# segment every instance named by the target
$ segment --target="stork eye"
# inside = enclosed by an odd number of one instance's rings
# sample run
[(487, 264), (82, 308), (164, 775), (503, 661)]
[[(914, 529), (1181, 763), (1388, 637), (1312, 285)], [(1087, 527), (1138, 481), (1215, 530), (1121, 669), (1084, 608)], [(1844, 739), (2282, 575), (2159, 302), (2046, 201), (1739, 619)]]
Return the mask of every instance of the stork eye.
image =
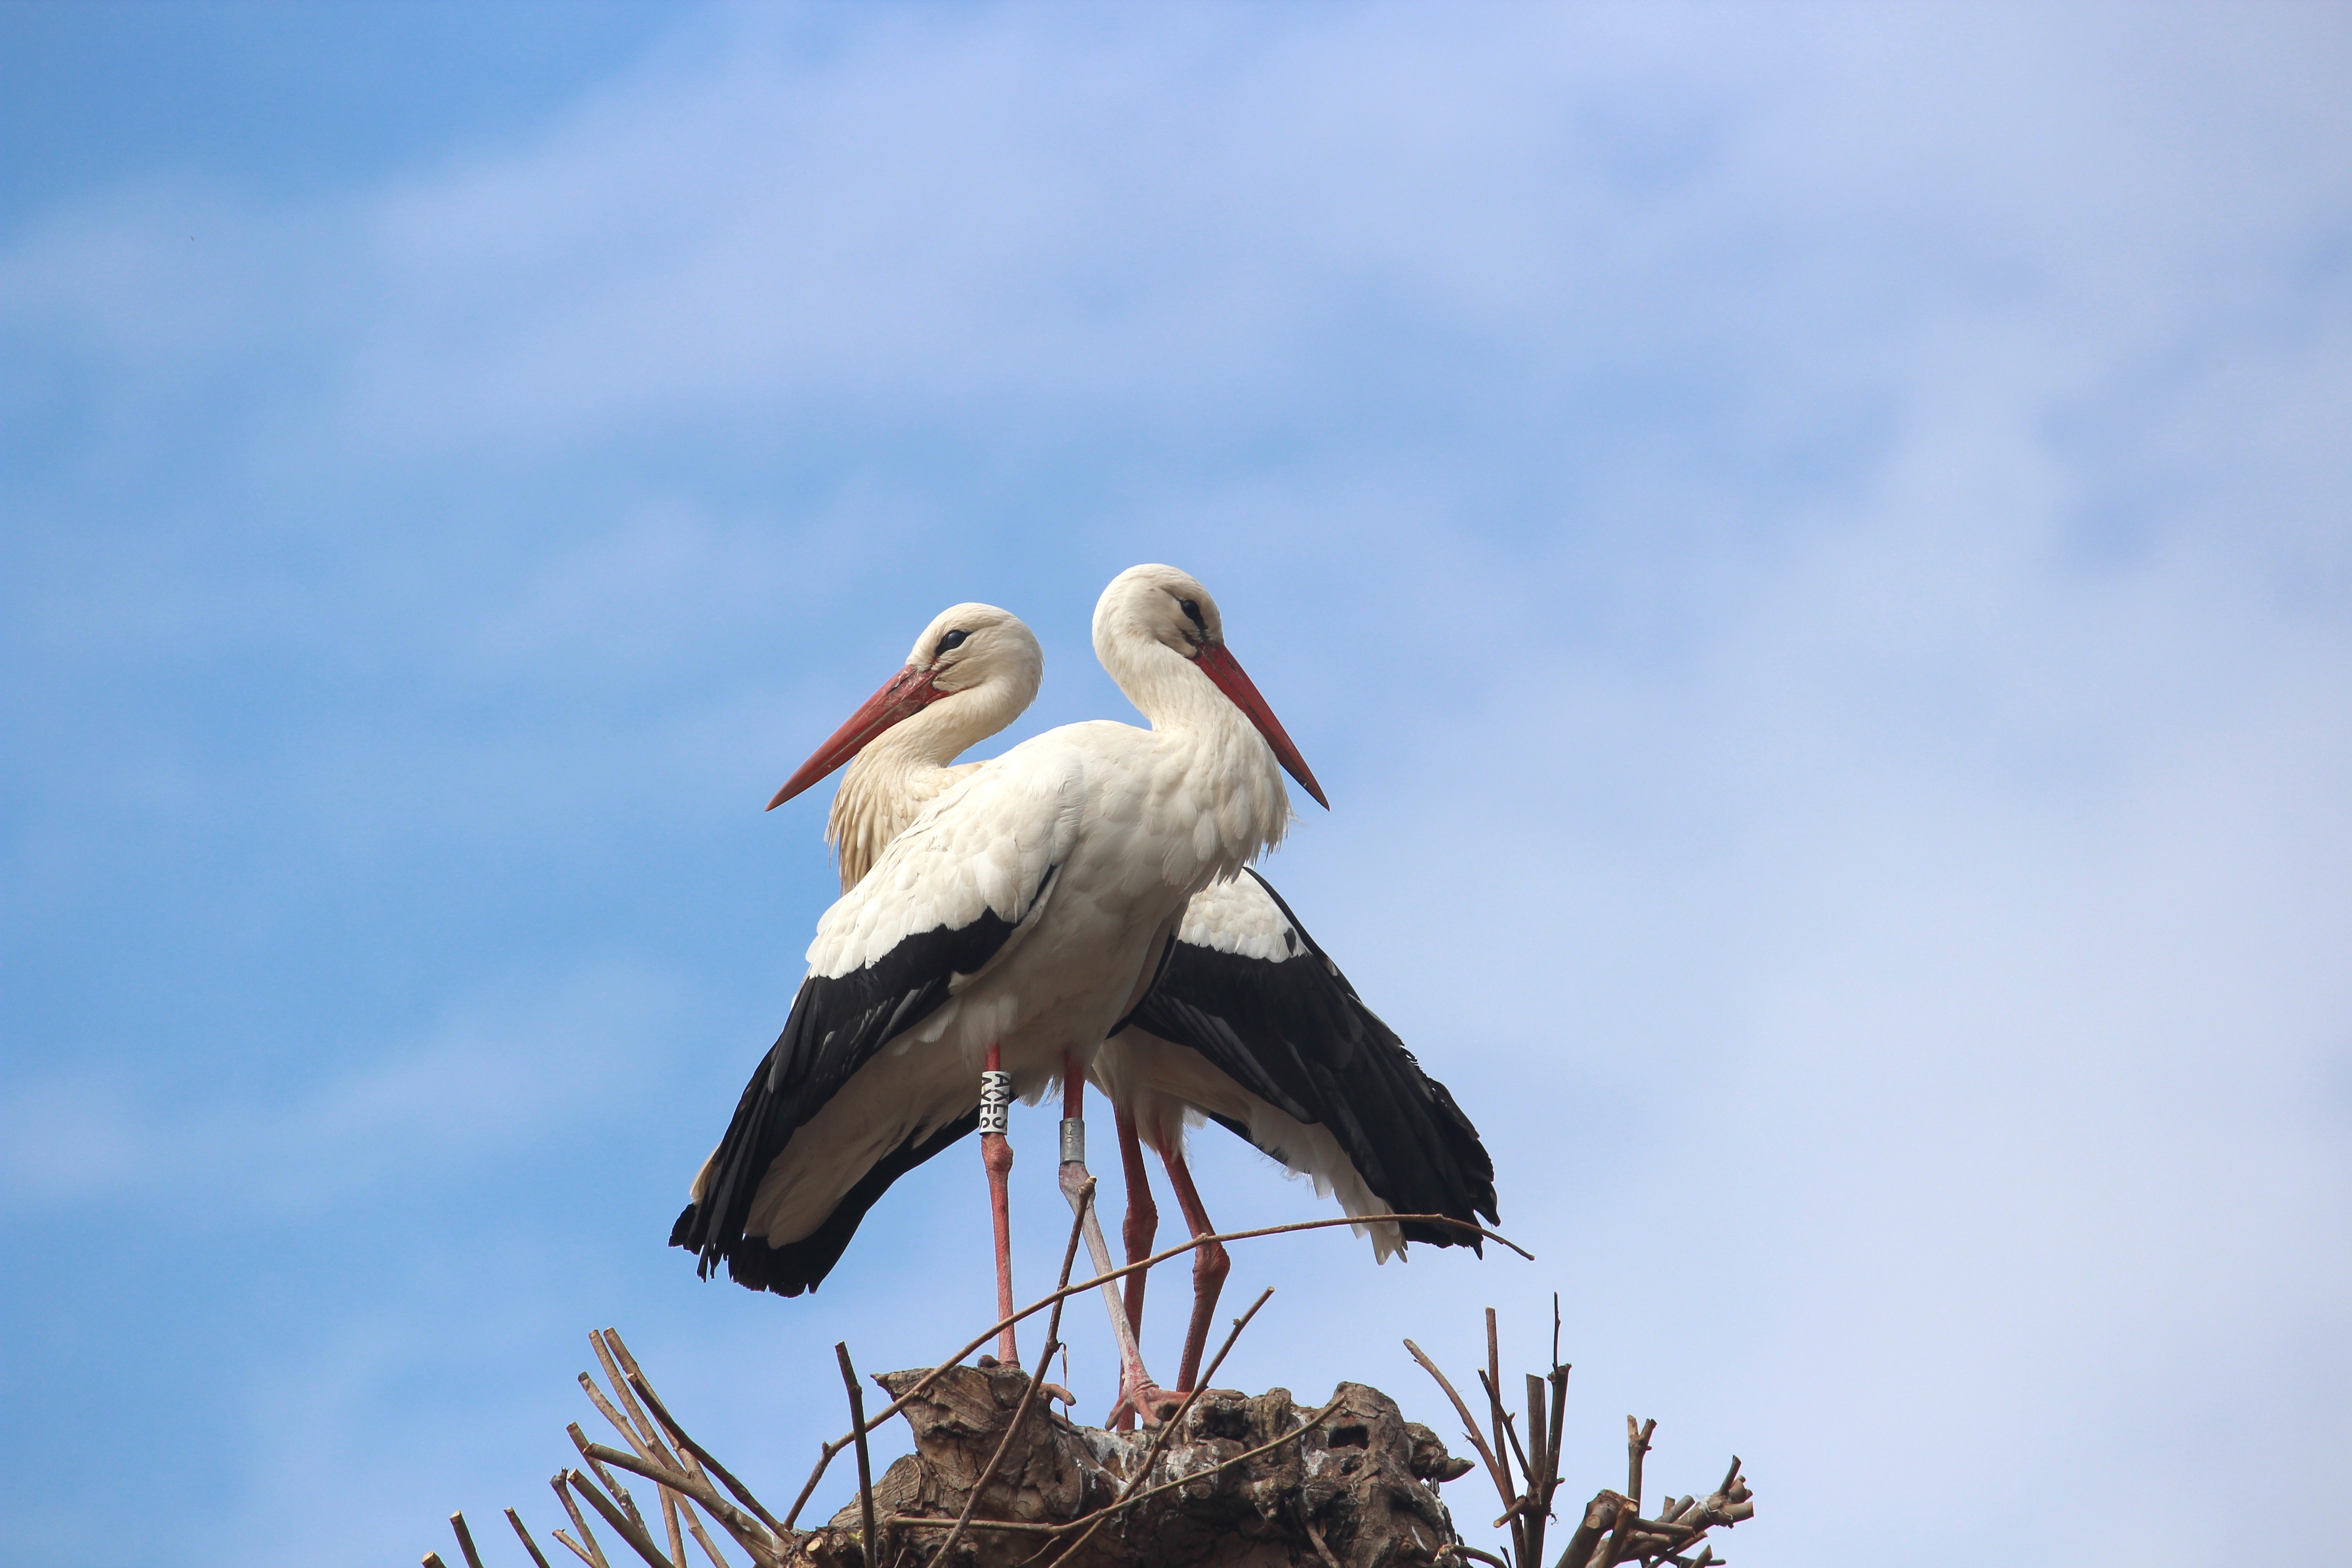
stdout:
[(1190, 599), (1180, 600), (1180, 607), (1195, 626), (1205, 634), (1205, 625), (1197, 602)]
[(947, 631), (940, 639), (935, 651), (935, 658), (961, 647), (967, 639), (967, 633), (960, 629)]

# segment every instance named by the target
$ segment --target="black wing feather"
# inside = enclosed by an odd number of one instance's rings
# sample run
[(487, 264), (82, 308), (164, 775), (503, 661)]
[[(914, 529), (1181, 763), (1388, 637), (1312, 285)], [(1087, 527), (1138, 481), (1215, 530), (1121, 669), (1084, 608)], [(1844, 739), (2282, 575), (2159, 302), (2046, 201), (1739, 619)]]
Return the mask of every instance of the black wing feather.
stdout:
[[(1242, 1087), (1300, 1121), (1326, 1125), (1371, 1191), (1394, 1212), (1437, 1214), (1498, 1224), (1492, 1161), (1473, 1126), (1444, 1086), (1428, 1076), (1404, 1044), (1367, 1005), (1271, 886), (1250, 871), (1297, 931), (1304, 949), (1280, 960), (1258, 959), (1178, 942), (1154, 989), (1131, 1016), (1133, 1026), (1198, 1051)], [(1400, 1227), (1408, 1240), (1480, 1247), (1479, 1237), (1441, 1226), (1407, 1224)], [(1220, 1123), (1247, 1140), (1247, 1129), (1218, 1116)]]
[(673, 1226), (669, 1245), (695, 1250), (705, 1279), (724, 1260), (730, 1277), (746, 1287), (792, 1296), (815, 1288), (837, 1261), (866, 1211), (897, 1178), (974, 1131), (978, 1110), (926, 1138), (910, 1138), (871, 1167), (814, 1233), (779, 1247), (743, 1232), (761, 1179), (791, 1141), (886, 1043), (920, 1022), (947, 1000), (953, 976), (976, 973), (1008, 942), (1018, 923), (987, 910), (961, 929), (939, 928), (906, 939), (874, 963), (838, 977), (804, 979), (783, 1030), (747, 1085), (712, 1163), (701, 1202), (688, 1205)]

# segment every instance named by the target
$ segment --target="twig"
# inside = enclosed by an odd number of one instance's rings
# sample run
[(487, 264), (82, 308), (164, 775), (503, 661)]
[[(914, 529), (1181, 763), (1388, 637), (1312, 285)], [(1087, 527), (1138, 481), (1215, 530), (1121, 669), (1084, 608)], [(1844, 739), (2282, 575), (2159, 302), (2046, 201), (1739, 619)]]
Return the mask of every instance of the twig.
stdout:
[[(614, 1378), (614, 1392), (621, 1396), (633, 1417), (641, 1424), (658, 1449), (668, 1450), (672, 1442), (640, 1405), (637, 1390), (642, 1387), (650, 1394), (650, 1384), (616, 1330), (609, 1327), (604, 1331), (599, 1344), (600, 1354), (608, 1350), (618, 1363), (620, 1373)], [(692, 1449), (680, 1444), (675, 1448), (676, 1467), (698, 1477), (704, 1472)]]
[(726, 1501), (705, 1478), (665, 1469), (639, 1458), (593, 1443), (589, 1447), (598, 1460), (679, 1490), (703, 1506), (758, 1562), (773, 1563), (784, 1561), (788, 1541), (770, 1535), (762, 1527)]
[(1451, 1549), (1463, 1556), (1489, 1564), (1494, 1568), (1511, 1568), (1503, 1559), (1458, 1541), (1452, 1543)]
[(787, 1524), (779, 1524), (744, 1484), (736, 1478), (705, 1448), (688, 1435), (670, 1414), (640, 1371), (633, 1369), (628, 1373), (629, 1384), (645, 1401), (646, 1405), (683, 1452), (690, 1455), (720, 1481), (761, 1522), (773, 1531), (779, 1543), (788, 1542), (793, 1534)]
[[(1549, 1380), (1551, 1402), (1550, 1421), (1546, 1442), (1547, 1457), (1542, 1497), (1544, 1518), (1551, 1517), (1553, 1500), (1560, 1485), (1559, 1471), (1566, 1389), (1571, 1369), (1555, 1360)], [(1555, 1358), (1557, 1353), (1557, 1319), (1555, 1328)]]
[(537, 1568), (551, 1568), (515, 1510), (509, 1508), (505, 1510), (506, 1516)]
[(652, 1568), (675, 1568), (635, 1518), (607, 1499), (590, 1483), (588, 1477), (577, 1469), (567, 1471), (567, 1480)]
[(446, 1564), (438, 1553), (428, 1550), (423, 1555), (421, 1561), (424, 1568), (446, 1568)]
[(682, 1496), (679, 1503), (688, 1528), (715, 1568), (732, 1568), (703, 1527), (692, 1502)]
[(1652, 1445), (1651, 1440), (1656, 1423), (1654, 1418), (1639, 1424), (1630, 1414), (1626, 1418), (1628, 1439), (1628, 1493), (1638, 1514), (1643, 1488), (1643, 1460)]
[(597, 1568), (597, 1559), (581, 1547), (579, 1543), (558, 1527), (551, 1533), (555, 1539), (593, 1568)]
[(1488, 1396), (1496, 1426), (1503, 1439), (1507, 1439), (1508, 1451), (1517, 1461), (1521, 1474), (1528, 1483), (1528, 1494), (1532, 1494), (1534, 1468), (1529, 1462), (1527, 1451), (1521, 1447), (1516, 1426), (1510, 1413), (1504, 1409), (1498, 1390), (1488, 1379), (1487, 1374), (1482, 1371), (1480, 1376), (1482, 1386)]
[(861, 1524), (861, 1551), (866, 1568), (881, 1568), (878, 1539), (876, 1531), (870, 1458), (864, 1420), (862, 1394), (845, 1341), (836, 1343), (837, 1361), (847, 1393), (856, 1440)]
[(1544, 1379), (1531, 1373), (1525, 1376), (1528, 1403), (1528, 1441), (1533, 1447), (1534, 1464), (1529, 1470), (1527, 1504), (1523, 1513), (1525, 1541), (1524, 1554), (1528, 1563), (1540, 1562), (1550, 1495), (1544, 1479), (1554, 1459), (1544, 1446), (1548, 1425), (1545, 1415), (1548, 1386)]
[(620, 1402), (630, 1418), (623, 1433), (640, 1452), (649, 1451), (677, 1469), (688, 1468), (669, 1452), (669, 1447), (649, 1417), (646, 1415), (626, 1383), (620, 1363), (604, 1336), (614, 1331), (591, 1331), (590, 1342), (616, 1399)]
[(450, 1515), (450, 1522), (468, 1568), (484, 1568), (480, 1557), (461, 1510)]
[[(1050, 1314), (1045, 1344), (1040, 1352), (1036, 1370), (1025, 1386), (1010, 1423), (970, 1493), (953, 1528), (934, 1555), (934, 1562), (948, 1565), (988, 1487), (993, 1479), (1016, 1436), (1049, 1371), (1057, 1339), (1064, 1302), (1056, 1300)], [(1055, 1289), (1067, 1285), (1086, 1217), (1095, 1198), (1096, 1182), (1090, 1177), (1081, 1189)], [(853, 1409), (862, 1471), (865, 1455), (862, 1407), (854, 1402)], [(866, 1568), (879, 1568), (879, 1564), (869, 1555)]]
[(1614, 1527), (1620, 1509), (1626, 1501), (1620, 1493), (1605, 1489), (1591, 1500), (1554, 1568), (1586, 1568), (1602, 1537)]
[(1601, 1568), (1607, 1568), (1622, 1560), (1629, 1554), (1627, 1550), (1633, 1525), (1638, 1521), (1638, 1502), (1633, 1499), (1620, 1504), (1614, 1528), (1601, 1549), (1599, 1563)]
[[(567, 1472), (559, 1470), (551, 1479), (551, 1485), (565, 1509), (585, 1547), (583, 1552), (580, 1546), (568, 1542), (580, 1555), (596, 1568), (611, 1568), (565, 1483)], [(560, 1530), (557, 1534), (559, 1540), (562, 1539)]]
[[(1002, 1331), (1068, 1296), (1080, 1294), (1213, 1242), (1219, 1244), (1337, 1226), (1409, 1222), (1440, 1224), (1495, 1240), (1531, 1262), (1535, 1256), (1505, 1237), (1450, 1215), (1385, 1214), (1297, 1222), (1236, 1232), (1200, 1236), (1078, 1284), (1067, 1286), (995, 1323), (928, 1373), (865, 1425), (869, 1432), (898, 1414), (940, 1376), (995, 1338)], [(820, 1458), (778, 1530), (790, 1530), (832, 1460), (853, 1438), (846, 1436), (821, 1445)]]
[(1413, 1358), (1434, 1379), (1452, 1403), (1465, 1426), (1465, 1434), (1475, 1447), (1497, 1489), (1501, 1500), (1507, 1508), (1516, 1500), (1507, 1478), (1494, 1452), (1479, 1434), (1476, 1422), (1465, 1401), (1438, 1367), (1414, 1342), (1408, 1337), (1402, 1342)]
[[(687, 1463), (679, 1459), (665, 1443), (627, 1387), (612, 1351), (605, 1345), (602, 1331), (591, 1331), (591, 1344), (614, 1390), (629, 1413), (626, 1420), (584, 1372), (577, 1378), (589, 1399), (638, 1456), (681, 1472), (691, 1473)], [(680, 1568), (685, 1568), (686, 1554), (678, 1511), (683, 1496), (668, 1485), (656, 1483), (671, 1557)]]
[(594, 1472), (596, 1479), (616, 1500), (631, 1523), (650, 1540), (650, 1530), (627, 1490), (618, 1483), (598, 1459), (588, 1454), (592, 1446), (576, 1422), (567, 1425), (567, 1433)]
[[(1498, 1456), (1506, 1451), (1507, 1419), (1499, 1395), (1500, 1372), (1496, 1310), (1490, 1306), (1485, 1310), (1488, 1361), (1485, 1387), (1489, 1398), (1494, 1447)], [(1525, 1468), (1525, 1456), (1518, 1455), (1523, 1472)]]

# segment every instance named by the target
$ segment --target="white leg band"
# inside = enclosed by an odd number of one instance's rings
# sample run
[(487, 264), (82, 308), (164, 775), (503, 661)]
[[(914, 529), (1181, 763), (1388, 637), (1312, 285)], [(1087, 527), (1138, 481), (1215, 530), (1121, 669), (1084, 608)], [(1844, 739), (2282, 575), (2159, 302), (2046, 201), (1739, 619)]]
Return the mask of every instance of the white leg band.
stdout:
[(982, 1134), (1006, 1135), (1009, 1128), (1009, 1106), (1012, 1096), (1012, 1076), (1009, 1072), (984, 1070), (982, 1075), (979, 1131)]

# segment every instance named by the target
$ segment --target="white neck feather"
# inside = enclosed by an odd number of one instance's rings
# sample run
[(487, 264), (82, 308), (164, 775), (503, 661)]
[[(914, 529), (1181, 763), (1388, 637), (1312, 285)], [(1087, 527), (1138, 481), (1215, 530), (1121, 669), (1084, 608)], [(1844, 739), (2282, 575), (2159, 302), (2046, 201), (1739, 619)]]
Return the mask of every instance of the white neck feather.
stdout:
[(1028, 695), (1003, 682), (986, 682), (936, 700), (867, 743), (845, 770), (828, 815), (825, 839), (835, 851), (845, 893), (863, 879), (888, 844), (947, 788), (982, 764), (950, 765), (959, 753), (1007, 726), (1025, 708)]
[(1109, 674), (1150, 722), (1194, 795), (1194, 807), (1215, 824), (1213, 879), (1226, 878), (1279, 843), (1294, 817), (1279, 762), (1254, 724), (1193, 661), (1157, 640), (1114, 632), (1097, 637), (1097, 654)]

